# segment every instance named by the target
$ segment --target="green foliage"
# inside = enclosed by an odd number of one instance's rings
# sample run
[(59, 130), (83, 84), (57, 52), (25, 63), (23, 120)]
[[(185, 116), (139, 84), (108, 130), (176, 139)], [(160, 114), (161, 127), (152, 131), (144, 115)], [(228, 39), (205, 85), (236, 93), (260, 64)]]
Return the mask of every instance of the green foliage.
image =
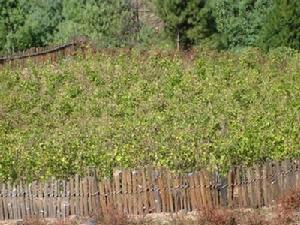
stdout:
[(300, 21), (300, 3), (296, 0), (193, 0), (186, 1), (178, 0), (144, 0), (149, 8), (156, 12), (158, 17), (165, 23), (164, 32), (157, 32), (143, 19), (137, 24), (135, 10), (130, 0), (0, 0), (0, 52), (9, 53), (33, 47), (37, 47), (67, 42), (74, 37), (83, 36), (90, 38), (95, 44), (101, 47), (122, 47), (127, 46), (148, 47), (152, 46), (159, 47), (166, 47), (173, 46), (179, 36), (182, 48), (194, 46), (206, 47), (218, 49), (237, 49), (245, 47), (260, 47), (266, 50), (276, 47), (288, 47), (296, 49), (300, 49)]
[(64, 0), (62, 15), (64, 19), (58, 26), (58, 31), (55, 36), (56, 42), (67, 42), (70, 38), (83, 35), (89, 37), (101, 46), (109, 46), (107, 45), (120, 46), (124, 45), (130, 40), (127, 40), (131, 37), (127, 30), (130, 25), (131, 17), (129, 5), (120, 0), (111, 1), (101, 0), (89, 0), (85, 1), (71, 0)]
[(211, 36), (215, 31), (215, 25), (211, 10), (207, 5), (207, 0), (200, 0), (185, 1), (175, 0), (156, 0), (156, 9), (158, 14), (165, 24), (165, 30), (171, 37), (175, 41), (178, 34), (181, 42), (184, 48), (193, 44), (200, 44), (204, 40), (211, 37)]
[(88, 37), (101, 46), (122, 46), (130, 44), (135, 34), (133, 22), (133, 17), (129, 3), (122, 0), (114, 0), (112, 1), (102, 0), (14, 0), (0, 0), (0, 51), (5, 51), (9, 52), (26, 49), (32, 47), (45, 46), (54, 43), (63, 43), (67, 42), (72, 38), (83, 35)]
[(62, 19), (61, 10), (62, 12), (62, 5), (60, 0), (42, 0), (44, 1), (36, 0), (31, 0), (28, 9), (27, 15), (24, 24), (17, 30), (15, 34), (17, 42), (16, 49), (24, 49), (32, 47), (44, 46), (53, 41), (53, 35), (56, 30), (56, 28)]
[(93, 55), (85, 59), (78, 58), (64, 61), (57, 65), (30, 66), (26, 69), (14, 70), (7, 68), (0, 71), (0, 179), (24, 177), (31, 179), (55, 176), (61, 177), (83, 172), (86, 167), (95, 166), (105, 175), (109, 174), (114, 167), (136, 167), (150, 165), (157, 165), (186, 171), (190, 171), (204, 167), (227, 170), (230, 165), (239, 164), (250, 164), (270, 159), (299, 156), (300, 102), (299, 52), (288, 50), (273, 50), (266, 56), (253, 48), (236, 53), (201, 52), (194, 63), (188, 64), (184, 59), (177, 57), (158, 57), (157, 54), (147, 56), (137, 53), (129, 55), (121, 54), (117, 56), (106, 54)]
[(61, 19), (61, 1), (57, 0), (32, 0), (28, 1), (23, 0), (9, 1), (0, 1), (0, 21), (4, 21), (0, 26), (1, 34), (2, 38), (0, 38), (0, 50), (13, 51), (33, 47), (44, 46), (50, 42), (57, 25)]
[(213, 12), (216, 22), (218, 31), (221, 35), (221, 40), (225, 48), (232, 48), (248, 46), (257, 46), (259, 35), (269, 10), (272, 4), (273, 0), (216, 0), (212, 7)]
[(270, 13), (267, 18), (267, 19), (261, 32), (261, 37), (260, 41), (262, 49), (268, 49), (278, 47), (288, 47), (300, 50), (300, 2), (297, 0), (276, 0), (274, 5)]

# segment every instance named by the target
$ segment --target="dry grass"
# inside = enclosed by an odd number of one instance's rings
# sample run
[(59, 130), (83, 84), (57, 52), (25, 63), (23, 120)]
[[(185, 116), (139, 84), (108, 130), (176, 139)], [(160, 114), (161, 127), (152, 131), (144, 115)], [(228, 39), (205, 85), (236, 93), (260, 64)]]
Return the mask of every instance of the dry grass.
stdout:
[(102, 225), (127, 225), (131, 224), (131, 223), (128, 216), (123, 211), (117, 210), (115, 206), (113, 205), (111, 205), (103, 211), (100, 210), (94, 217), (96, 220), (97, 224)]
[(224, 209), (203, 209), (205, 210), (201, 210), (198, 215), (197, 225), (237, 225), (236, 220), (236, 219), (234, 216), (232, 211)]
[[(167, 225), (280, 225), (292, 225), (297, 224), (297, 222), (300, 218), (297, 218), (297, 214), (300, 208), (300, 189), (294, 189), (287, 194), (281, 197), (278, 201), (278, 205), (276, 208), (263, 210), (262, 209), (252, 210), (234, 210), (221, 208), (217, 209), (202, 209), (192, 216), (187, 216), (187, 214), (178, 214), (174, 215), (164, 214), (160, 215), (158, 219), (147, 219), (145, 218), (133, 219), (123, 212), (118, 210), (112, 205), (104, 210), (100, 210), (94, 215), (92, 217), (93, 224), (102, 225), (158, 225), (162, 224)], [(50, 223), (39, 218), (32, 218), (32, 219), (24, 221), (23, 225), (65, 225), (90, 224), (88, 223), (81, 223), (78, 218), (75, 220), (61, 220)]]

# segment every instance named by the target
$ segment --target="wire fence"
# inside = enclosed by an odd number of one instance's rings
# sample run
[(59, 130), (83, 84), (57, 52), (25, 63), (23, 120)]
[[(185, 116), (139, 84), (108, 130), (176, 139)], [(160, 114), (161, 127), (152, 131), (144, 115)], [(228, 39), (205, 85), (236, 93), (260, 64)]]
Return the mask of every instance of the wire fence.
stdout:
[(95, 171), (83, 177), (77, 175), (66, 180), (60, 180), (52, 179), (46, 182), (35, 182), (28, 184), (21, 182), (0, 184), (0, 220), (29, 218), (35, 216), (46, 218), (64, 218), (71, 215), (88, 216), (100, 211), (105, 212), (113, 208), (129, 215), (142, 215), (165, 212), (175, 213), (183, 210), (188, 212), (204, 208), (227, 207), (235, 208), (242, 207), (258, 208), (271, 205), (283, 194), (300, 185), (300, 159), (295, 160), (287, 160), (280, 162), (273, 162), (248, 168), (240, 167), (232, 168), (226, 176), (204, 170), (192, 173), (178, 175), (166, 169), (149, 168), (134, 170), (115, 169), (111, 179), (99, 177)]

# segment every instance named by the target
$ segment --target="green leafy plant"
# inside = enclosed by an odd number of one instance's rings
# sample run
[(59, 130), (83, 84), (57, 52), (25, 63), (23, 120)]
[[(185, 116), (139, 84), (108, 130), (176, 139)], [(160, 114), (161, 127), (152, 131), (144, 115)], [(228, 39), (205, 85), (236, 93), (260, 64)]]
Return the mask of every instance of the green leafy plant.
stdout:
[(32, 65), (24, 69), (14, 69), (4, 68), (0, 72), (0, 180), (23, 178), (32, 179), (41, 178), (45, 179), (52, 176), (63, 177), (78, 173), (83, 173), (87, 167), (96, 167), (104, 175), (110, 175), (113, 167), (137, 167), (150, 165), (166, 167), (174, 170), (191, 171), (204, 167), (225, 172), (230, 166), (239, 164), (248, 165), (274, 159), (299, 157), (300, 99), (299, 52), (289, 50), (274, 51), (265, 54), (255, 49), (247, 49), (238, 53), (203, 51), (197, 53), (194, 63), (181, 56), (160, 52), (148, 53), (133, 51), (129, 54), (124, 52), (104, 53), (89, 55), (84, 59), (80, 57), (54, 65)]

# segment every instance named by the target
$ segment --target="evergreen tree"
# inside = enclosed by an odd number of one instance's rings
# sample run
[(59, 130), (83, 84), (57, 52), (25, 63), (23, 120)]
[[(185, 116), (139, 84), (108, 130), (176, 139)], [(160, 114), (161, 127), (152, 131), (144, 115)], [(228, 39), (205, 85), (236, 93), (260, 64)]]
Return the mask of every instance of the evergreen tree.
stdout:
[(226, 48), (232, 48), (248, 46), (256, 46), (259, 36), (261, 30), (266, 16), (269, 9), (272, 4), (272, 0), (216, 0), (213, 9), (213, 14), (216, 20), (217, 28), (218, 32), (221, 33), (222, 41)]
[(0, 37), (0, 51), (2, 50), (9, 51), (13, 51), (17, 48), (16, 43), (16, 33), (20, 27), (24, 24), (26, 14), (25, 9), (24, 0), (0, 0), (0, 28), (1, 32)]
[(260, 44), (262, 48), (266, 50), (271, 48), (284, 46), (285, 47), (289, 47), (300, 50), (300, 0), (276, 0), (274, 6), (271, 11), (266, 20), (264, 27), (261, 32)]
[(26, 11), (26, 15), (24, 24), (17, 30), (15, 34), (17, 41), (17, 45), (18, 49), (27, 49), (25, 48), (44, 46), (53, 41), (53, 35), (56, 31), (58, 25), (62, 20), (62, 5), (61, 0), (32, 0), (27, 3), (28, 8)]
[(158, 14), (165, 24), (165, 30), (174, 41), (179, 37), (181, 43), (183, 47), (187, 47), (193, 44), (200, 44), (204, 40), (211, 37), (215, 32), (215, 25), (211, 10), (208, 6), (208, 0), (191, 0), (187, 1), (177, 0), (156, 0), (155, 4)]
[(61, 15), (61, 0), (0, 0), (0, 51), (15, 51), (37, 46), (43, 46), (48, 44), (52, 40), (52, 36), (58, 24), (62, 20)]

